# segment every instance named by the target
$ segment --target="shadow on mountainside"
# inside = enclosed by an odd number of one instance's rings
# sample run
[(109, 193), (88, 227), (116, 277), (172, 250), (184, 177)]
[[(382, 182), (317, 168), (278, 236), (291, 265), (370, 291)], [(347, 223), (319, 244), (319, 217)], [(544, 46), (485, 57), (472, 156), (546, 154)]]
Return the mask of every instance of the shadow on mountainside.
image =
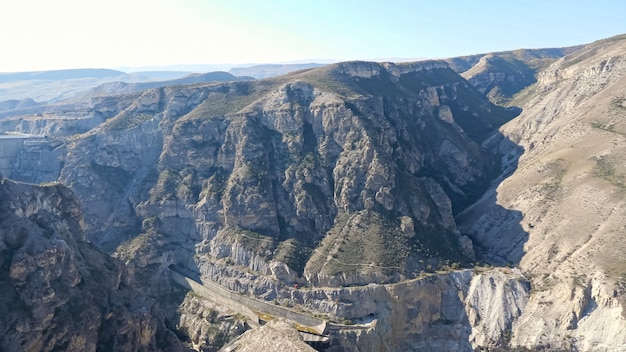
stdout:
[(186, 260), (181, 252), (164, 252), (160, 258), (160, 262), (140, 263), (141, 260), (127, 262), (131, 275), (130, 279), (135, 289), (141, 292), (155, 301), (156, 310), (160, 313), (166, 328), (175, 334), (178, 339), (187, 347), (196, 346), (201, 350), (216, 351), (249, 328), (243, 317), (239, 315), (234, 316), (231, 312), (219, 307), (220, 302), (215, 300), (208, 300), (203, 290), (197, 290), (197, 287), (189, 285), (183, 277), (201, 284), (200, 268), (190, 260)]
[(518, 265), (524, 254), (524, 245), (528, 240), (529, 233), (522, 228), (523, 212), (506, 208), (498, 204), (498, 188), (501, 183), (515, 172), (518, 166), (519, 157), (524, 153), (524, 148), (520, 146), (499, 132), (497, 132), (482, 145), (496, 154), (502, 156), (502, 172), (485, 192), (482, 197), (454, 217), (462, 234), (467, 236), (472, 240), (478, 261), (498, 266), (508, 265)]

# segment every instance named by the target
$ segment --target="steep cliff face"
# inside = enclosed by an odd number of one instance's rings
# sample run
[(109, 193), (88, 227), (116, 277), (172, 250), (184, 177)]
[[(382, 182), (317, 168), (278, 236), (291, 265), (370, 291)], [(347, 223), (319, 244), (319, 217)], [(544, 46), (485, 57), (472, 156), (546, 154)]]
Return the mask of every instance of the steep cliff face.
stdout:
[(0, 157), (4, 162), (6, 169), (0, 169), (4, 176), (13, 180), (34, 183), (42, 183), (51, 182), (57, 180), (64, 163), (66, 155), (66, 149), (63, 141), (45, 137), (30, 137), (12, 140), (15, 144), (12, 149), (6, 144), (11, 142), (10, 140), (0, 139)]
[[(488, 252), (508, 262), (517, 263), (532, 281), (533, 290), (529, 302), (513, 328), (512, 344), (534, 348), (539, 346), (568, 349), (607, 351), (622, 349), (626, 341), (623, 331), (626, 323), (622, 315), (624, 298), (624, 267), (622, 254), (626, 244), (623, 234), (626, 215), (624, 204), (624, 139), (626, 110), (623, 103), (626, 96), (626, 42), (623, 36), (594, 43), (557, 61), (539, 75), (537, 84), (528, 89), (523, 114), (501, 128), (503, 134), (525, 148), (515, 172), (485, 196), (484, 200), (469, 208), (457, 217), (460, 229)], [(508, 218), (503, 212), (518, 215)]]
[[(143, 234), (135, 240), (178, 244), (172, 251), (161, 250), (158, 256), (195, 269), (204, 260), (189, 261), (191, 257), (221, 259), (266, 272), (273, 261), (285, 263), (292, 272), (304, 273), (308, 282), (340, 283), (332, 278), (341, 273), (363, 273), (363, 279), (350, 275), (361, 283), (414, 276), (428, 267), (436, 267), (441, 259), (466, 262), (474, 259), (470, 242), (457, 231), (453, 214), (477, 197), (498, 170), (498, 164), (478, 143), (511, 116), (484, 100), (475, 90), (440, 61), (402, 65), (356, 62), (335, 65), (270, 80), (146, 91), (126, 109), (103, 125), (72, 143), (61, 179), (84, 198), (87, 231), (97, 243), (120, 243), (141, 224)], [(119, 251), (138, 247), (130, 239)]]
[(132, 289), (122, 264), (100, 252), (84, 239), (80, 224), (82, 220), (78, 199), (66, 187), (59, 185), (39, 187), (16, 183), (3, 179), (0, 184), (0, 272), (2, 312), (0, 316), (0, 349), (9, 351), (52, 350), (85, 351), (108, 350), (146, 351), (157, 350), (184, 350), (174, 334), (165, 328), (158, 312), (151, 301), (140, 296)]

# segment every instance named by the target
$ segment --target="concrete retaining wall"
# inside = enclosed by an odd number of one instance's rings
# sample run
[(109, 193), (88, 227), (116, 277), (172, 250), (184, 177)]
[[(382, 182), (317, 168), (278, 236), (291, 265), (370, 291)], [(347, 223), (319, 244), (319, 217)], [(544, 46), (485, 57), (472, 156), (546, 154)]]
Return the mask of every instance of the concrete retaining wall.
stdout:
[(323, 334), (326, 329), (326, 321), (297, 312), (293, 310), (249, 297), (243, 296), (209, 281), (200, 283), (171, 269), (172, 276), (176, 282), (191, 289), (195, 292), (220, 304), (225, 306), (234, 311), (242, 314), (248, 317), (254, 316), (258, 323), (258, 316), (254, 313), (255, 309), (257, 312), (267, 314), (277, 318), (282, 318), (313, 329), (319, 334)]
[(235, 312), (243, 315), (248, 319), (255, 323), (259, 323), (258, 315), (249, 308), (226, 295), (220, 292), (219, 294), (212, 290), (195, 281), (172, 270), (170, 270), (173, 280), (179, 284), (191, 290), (195, 293), (203, 297), (211, 300)]

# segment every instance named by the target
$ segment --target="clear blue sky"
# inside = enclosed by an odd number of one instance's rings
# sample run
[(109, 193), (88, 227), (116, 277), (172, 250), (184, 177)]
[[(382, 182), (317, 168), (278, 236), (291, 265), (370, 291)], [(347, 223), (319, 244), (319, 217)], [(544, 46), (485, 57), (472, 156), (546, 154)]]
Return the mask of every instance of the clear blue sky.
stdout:
[(173, 65), (177, 64), (258, 63), (298, 61), (406, 58), (439, 58), (522, 48), (559, 47), (586, 43), (626, 32), (626, 0), (579, 1), (575, 0), (512, 1), (508, 0), (459, 0), (441, 1), (395, 0), (377, 1), (363, 0), (19, 0), (0, 4), (0, 72), (70, 68)]

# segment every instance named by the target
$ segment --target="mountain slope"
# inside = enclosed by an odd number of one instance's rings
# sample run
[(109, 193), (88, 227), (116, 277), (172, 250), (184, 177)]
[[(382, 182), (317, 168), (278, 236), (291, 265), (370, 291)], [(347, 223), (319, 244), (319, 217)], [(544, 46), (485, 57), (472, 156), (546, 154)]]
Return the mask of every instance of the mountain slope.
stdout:
[[(506, 261), (519, 264), (533, 284), (533, 295), (522, 316), (513, 329), (513, 344), (530, 347), (547, 346), (588, 350), (615, 350), (626, 343), (625, 323), (622, 312), (624, 303), (624, 262), (626, 210), (624, 202), (626, 140), (625, 110), (626, 84), (626, 38), (622, 36), (593, 43), (560, 59), (540, 73), (538, 82), (528, 89), (523, 114), (501, 128), (504, 135), (525, 149), (515, 172), (484, 197), (485, 203), (478, 202), (457, 217), (462, 232), (469, 235), (477, 244)], [(522, 219), (512, 219), (502, 215), (503, 208), (523, 213)]]
[[(99, 126), (61, 141), (65, 154), (59, 179), (80, 197), (84, 211), (84, 227), (89, 240), (127, 262), (131, 272), (144, 286), (143, 290), (161, 302), (170, 302), (169, 311), (177, 311), (179, 301), (172, 301), (168, 266), (175, 264), (236, 291), (285, 304), (316, 304), (307, 308), (335, 319), (371, 319), (374, 315), (387, 325), (361, 336), (360, 347), (373, 342), (407, 346), (426, 329), (434, 346), (454, 338), (450, 345), (469, 347), (468, 334), (459, 335), (454, 332), (470, 326), (459, 291), (468, 291), (472, 275), (468, 272), (439, 279), (438, 269), (450, 270), (475, 260), (472, 245), (458, 230), (453, 216), (477, 199), (499, 172), (499, 159), (479, 145), (512, 117), (511, 112), (495, 106), (441, 61), (404, 64), (348, 62), (257, 81), (169, 86), (117, 96), (107, 96), (74, 105), (85, 110), (73, 111), (71, 104), (49, 106), (65, 115), (92, 116)], [(426, 278), (409, 284), (421, 298), (433, 294), (429, 306), (451, 305), (446, 314), (407, 315), (407, 321), (396, 321), (392, 312), (403, 311), (402, 302), (416, 306), (414, 297), (387, 304), (396, 288), (378, 298), (379, 290), (345, 292), (342, 302), (333, 302), (330, 291), (316, 291), (310, 300), (290, 295), (294, 285), (338, 286), (399, 281), (408, 278)], [(187, 304), (183, 329), (206, 325), (202, 317), (193, 318), (193, 305)], [(494, 341), (511, 320), (502, 319), (490, 333)], [(189, 330), (187, 335), (181, 327), (179, 334), (195, 339), (216, 334)], [(357, 300), (366, 303), (367, 309), (351, 309)], [(407, 332), (407, 336), (392, 337), (395, 327)], [(520, 288), (516, 305), (524, 302), (525, 289)], [(356, 343), (356, 337), (345, 336), (343, 344)], [(523, 287), (520, 278), (504, 278), (502, 283), (512, 280)], [(32, 121), (45, 126), (47, 119)]]
[[(203, 74), (186, 74), (182, 72), (167, 73), (163, 72), (152, 72), (128, 74), (120, 71), (104, 69), (75, 69), (71, 70), (59, 70), (30, 72), (0, 73), (0, 102), (7, 100), (18, 100), (33, 99), (38, 102), (52, 103), (64, 100), (79, 101), (85, 101), (94, 96), (104, 96), (136, 92), (142, 90), (169, 85), (198, 83), (202, 82), (247, 80), (253, 77), (237, 77), (225, 72), (210, 72)], [(162, 80), (173, 75), (176, 79)]]
[(57, 101), (74, 96), (89, 88), (106, 82), (130, 79), (130, 75), (120, 71), (104, 69), (71, 69), (67, 70), (60, 70), (10, 73), (0, 73), (0, 101), (16, 99), (16, 100), (33, 99), (38, 102), (46, 102)]

